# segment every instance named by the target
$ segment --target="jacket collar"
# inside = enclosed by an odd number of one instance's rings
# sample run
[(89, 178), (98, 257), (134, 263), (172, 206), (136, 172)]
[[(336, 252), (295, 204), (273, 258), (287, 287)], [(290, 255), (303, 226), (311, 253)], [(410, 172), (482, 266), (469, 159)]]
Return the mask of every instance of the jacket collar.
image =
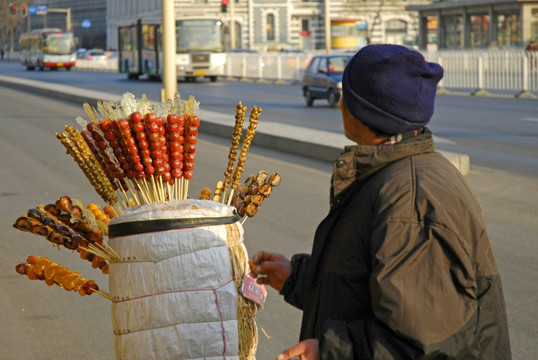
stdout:
[(353, 183), (357, 180), (360, 182), (372, 174), (394, 161), (411, 156), (435, 151), (432, 134), (428, 128), (424, 128), (423, 132), (413, 137), (405, 139), (395, 144), (371, 146), (369, 145), (362, 145), (346, 146), (342, 155), (333, 163), (333, 174), (331, 190), (331, 203), (337, 197)]

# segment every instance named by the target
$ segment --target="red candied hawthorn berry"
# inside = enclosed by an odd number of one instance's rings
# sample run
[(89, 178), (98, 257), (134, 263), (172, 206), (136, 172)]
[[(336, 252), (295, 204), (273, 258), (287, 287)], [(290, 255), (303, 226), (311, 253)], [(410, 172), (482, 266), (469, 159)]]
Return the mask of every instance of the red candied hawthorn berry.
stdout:
[(142, 116), (140, 112), (133, 112), (130, 116), (130, 120), (134, 123), (138, 123), (142, 121)]

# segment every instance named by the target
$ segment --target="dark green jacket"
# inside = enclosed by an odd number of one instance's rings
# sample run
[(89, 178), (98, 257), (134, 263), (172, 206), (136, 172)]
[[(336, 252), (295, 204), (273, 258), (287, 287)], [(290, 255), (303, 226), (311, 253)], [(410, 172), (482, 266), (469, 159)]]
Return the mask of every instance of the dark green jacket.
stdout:
[(499, 274), (478, 203), (462, 176), (448, 160), (435, 151), (431, 132), (426, 128), (424, 133), (393, 145), (349, 147), (335, 163), (331, 192), (332, 209), (317, 229), (311, 255), (296, 255), (292, 258), (293, 272), (281, 291), (289, 303), (304, 311), (300, 339), (319, 338), (322, 359), (463, 359), (506, 360), (511, 358), (505, 306)]

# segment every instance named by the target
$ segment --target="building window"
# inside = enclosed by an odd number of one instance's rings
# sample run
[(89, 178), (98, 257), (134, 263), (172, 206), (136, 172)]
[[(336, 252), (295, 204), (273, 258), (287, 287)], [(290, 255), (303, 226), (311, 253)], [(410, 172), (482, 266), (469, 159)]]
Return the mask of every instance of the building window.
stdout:
[(497, 46), (516, 46), (520, 44), (521, 40), (521, 33), (519, 17), (517, 14), (499, 14), (497, 17)]
[(309, 31), (309, 20), (307, 19), (302, 19), (301, 22), (301, 31)]
[(438, 18), (435, 16), (430, 16), (426, 18), (426, 38), (427, 44), (438, 44), (437, 34), (438, 24)]
[(267, 41), (275, 41), (275, 18), (274, 14), (267, 14), (266, 19), (266, 33)]
[(404, 40), (407, 34), (407, 22), (400, 20), (390, 20), (385, 23), (385, 42), (393, 44), (404, 44)]
[(490, 20), (488, 15), (480, 15), (476, 16), (470, 16), (470, 48), (481, 47), (485, 47), (489, 46), (488, 35), (488, 31)]
[(444, 47), (448, 49), (461, 48), (463, 47), (462, 38), (462, 16), (448, 16), (444, 17), (441, 23), (444, 34)]

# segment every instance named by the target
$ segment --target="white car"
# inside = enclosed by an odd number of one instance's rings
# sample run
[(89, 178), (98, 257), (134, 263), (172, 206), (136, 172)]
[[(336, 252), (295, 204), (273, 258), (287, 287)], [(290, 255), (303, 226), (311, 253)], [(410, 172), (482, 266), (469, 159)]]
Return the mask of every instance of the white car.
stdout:
[(86, 51), (83, 58), (87, 60), (96, 61), (102, 61), (106, 60), (106, 53), (102, 50), (96, 49), (92, 49)]

